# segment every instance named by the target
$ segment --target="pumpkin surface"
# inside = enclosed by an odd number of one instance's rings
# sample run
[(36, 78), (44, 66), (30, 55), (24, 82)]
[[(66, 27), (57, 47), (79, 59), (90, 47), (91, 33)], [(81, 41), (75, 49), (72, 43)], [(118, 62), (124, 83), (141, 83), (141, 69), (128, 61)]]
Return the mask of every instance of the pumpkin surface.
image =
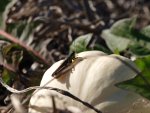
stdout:
[[(51, 76), (56, 69), (60, 66), (63, 61), (63, 60), (57, 62), (50, 67), (45, 73), (41, 81), (40, 87), (41, 86), (46, 86), (53, 87), (65, 90), (76, 96), (82, 100), (89, 103), (104, 113), (131, 113), (130, 110), (133, 113), (140, 113), (142, 112), (139, 110), (133, 110), (134, 104), (135, 103), (139, 100), (143, 100), (144, 99), (140, 96), (132, 92), (123, 90), (119, 88), (116, 87), (115, 84), (132, 78), (136, 76), (136, 74), (130, 67), (126, 65), (126, 63), (137, 69), (133, 62), (129, 59), (122, 56), (111, 54), (113, 55), (108, 55), (100, 51), (86, 51), (78, 54), (77, 53), (77, 57), (79, 57), (83, 58), (83, 60), (79, 62), (69, 71), (61, 75), (62, 76), (53, 80), (52, 81), (53, 77)], [(96, 112), (89, 108), (76, 101), (57, 92), (49, 90), (44, 89), (40, 89), (40, 90), (34, 92), (32, 97), (30, 101), (29, 109), (29, 113), (48, 113), (52, 112), (53, 105), (52, 100), (52, 96), (53, 96), (55, 100), (56, 108), (61, 109), (69, 109), (73, 106), (76, 111), (75, 113), (94, 113)], [(141, 113), (150, 113), (150, 107), (146, 107), (144, 112)], [(139, 108), (138, 104), (136, 104), (137, 109)], [(142, 106), (141, 104), (140, 107)]]

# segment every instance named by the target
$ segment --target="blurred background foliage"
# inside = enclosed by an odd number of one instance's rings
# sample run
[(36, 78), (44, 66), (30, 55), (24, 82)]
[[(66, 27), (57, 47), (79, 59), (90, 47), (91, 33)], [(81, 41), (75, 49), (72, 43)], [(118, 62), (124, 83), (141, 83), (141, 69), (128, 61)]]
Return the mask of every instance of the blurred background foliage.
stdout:
[[(76, 53), (88, 50), (98, 50), (106, 52), (108, 54), (119, 54), (134, 60), (136, 64), (141, 71), (137, 77), (131, 80), (118, 84), (116, 85), (119, 87), (133, 91), (134, 91), (147, 98), (150, 99), (150, 52), (150, 17), (150, 0), (93, 0), (61, 0), (63, 1), (55, 0), (0, 0), (0, 68), (1, 76), (6, 83), (11, 86), (15, 88), (20, 90), (30, 86), (38, 85), (44, 72), (55, 62), (66, 57), (71, 51), (75, 51)], [(4, 101), (6, 97), (11, 94), (5, 89), (0, 85), (0, 94), (1, 106), (6, 106), (10, 104)]]

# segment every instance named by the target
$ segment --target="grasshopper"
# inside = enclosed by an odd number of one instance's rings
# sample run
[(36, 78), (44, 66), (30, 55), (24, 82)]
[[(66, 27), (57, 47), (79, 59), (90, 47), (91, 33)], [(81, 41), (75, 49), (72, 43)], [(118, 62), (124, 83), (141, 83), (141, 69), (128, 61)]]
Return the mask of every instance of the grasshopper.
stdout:
[(67, 72), (71, 69), (78, 63), (82, 60), (84, 59), (80, 57), (76, 57), (75, 54), (75, 52), (72, 52), (62, 63), (53, 73), (52, 76), (56, 78), (57, 78), (62, 74)]

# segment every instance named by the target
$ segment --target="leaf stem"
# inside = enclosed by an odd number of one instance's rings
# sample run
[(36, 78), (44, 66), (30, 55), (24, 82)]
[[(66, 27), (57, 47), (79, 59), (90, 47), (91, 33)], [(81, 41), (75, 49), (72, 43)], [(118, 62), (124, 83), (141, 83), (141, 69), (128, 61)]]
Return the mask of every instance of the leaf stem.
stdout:
[(14, 37), (2, 30), (0, 30), (0, 35), (4, 36), (4, 37), (12, 42), (17, 44), (22, 47), (26, 50), (30, 52), (36, 56), (41, 62), (47, 66), (51, 66), (50, 65), (39, 53), (31, 48), (32, 47), (27, 46), (15, 37)]

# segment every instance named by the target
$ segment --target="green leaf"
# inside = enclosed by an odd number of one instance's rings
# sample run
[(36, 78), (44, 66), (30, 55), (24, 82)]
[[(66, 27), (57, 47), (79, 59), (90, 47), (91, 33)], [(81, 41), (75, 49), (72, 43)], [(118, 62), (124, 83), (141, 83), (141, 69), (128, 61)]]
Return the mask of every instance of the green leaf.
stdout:
[(123, 89), (124, 89), (136, 92), (137, 93), (144, 97), (149, 99), (150, 101), (150, 71), (149, 73), (150, 67), (150, 56), (145, 56), (147, 57), (138, 58), (135, 62), (137, 66), (141, 71), (142, 72), (138, 74), (135, 78), (125, 81), (121, 83), (115, 84), (119, 87)]
[(112, 54), (112, 52), (107, 48), (99, 44), (95, 44), (93, 48), (93, 50), (97, 50), (102, 51), (108, 54)]
[(131, 33), (133, 37), (134, 36), (135, 37), (137, 41), (141, 41), (141, 40), (146, 42), (146, 41), (150, 42), (150, 37), (147, 36), (140, 31), (135, 29), (132, 29)]
[(71, 51), (74, 51), (78, 53), (79, 52), (86, 51), (87, 50), (87, 46), (92, 37), (92, 34), (90, 33), (85, 35), (80, 36), (76, 39), (74, 41), (71, 45), (70, 48)]
[(2, 52), (3, 56), (6, 60), (6, 61), (16, 67), (18, 66), (21, 61), (23, 57), (23, 51), (21, 47), (16, 44), (9, 44), (11, 45), (7, 45), (2, 48)]
[(145, 27), (141, 30), (141, 33), (150, 38), (150, 25)]
[(130, 39), (134, 37), (131, 33), (132, 30), (135, 25), (136, 21), (136, 17), (132, 17), (134, 18), (123, 19), (119, 21), (118, 21), (111, 27), (110, 32), (115, 35), (118, 36), (125, 38), (130, 38)]
[(132, 53), (138, 56), (149, 55), (150, 53), (150, 26), (148, 26), (144, 28), (140, 31), (141, 30), (137, 30), (134, 28), (136, 21), (136, 17), (131, 18), (125, 19), (120, 20), (115, 23), (114, 24), (111, 28), (103, 31), (101, 37), (105, 40), (108, 47), (114, 52), (117, 50), (118, 52), (122, 52), (128, 50), (126, 49), (130, 49), (127, 51), (130, 53)]
[(130, 40), (116, 35), (112, 34), (110, 30), (104, 30), (102, 33), (102, 37), (106, 42), (107, 46), (114, 52), (117, 50), (121, 52), (122, 51), (126, 49), (127, 49), (128, 45), (130, 44)]
[(111, 28), (103, 31), (101, 37), (102, 35), (102, 37), (106, 42), (107, 46), (114, 52), (117, 50), (119, 52), (121, 52), (127, 49), (128, 47), (132, 42), (133, 41), (135, 41), (136, 37), (134, 37), (134, 35), (132, 33), (133, 27), (135, 26), (136, 18), (134, 17), (135, 18), (131, 18), (123, 19), (118, 21), (114, 24), (113, 25)]
[(12, 83), (16, 76), (15, 73), (12, 72), (4, 68), (2, 74), (2, 78), (6, 84), (10, 85)]
[(150, 55), (150, 49), (147, 48), (138, 44), (135, 44), (131, 46), (130, 45), (129, 49), (132, 53), (138, 56)]
[(138, 38), (142, 40), (143, 40), (145, 44), (144, 43), (145, 47), (150, 48), (150, 25), (148, 26), (147, 26), (141, 29), (140, 33), (141, 35), (139, 36), (142, 36)]

